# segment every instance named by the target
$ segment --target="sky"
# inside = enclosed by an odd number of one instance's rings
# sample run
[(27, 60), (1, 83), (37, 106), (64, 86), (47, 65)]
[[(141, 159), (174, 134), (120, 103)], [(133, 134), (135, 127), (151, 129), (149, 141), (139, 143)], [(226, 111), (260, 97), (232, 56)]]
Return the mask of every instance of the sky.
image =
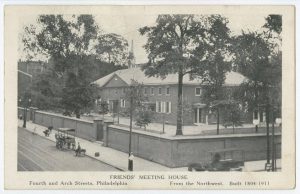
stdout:
[[(105, 33), (115, 33), (120, 35), (124, 37), (128, 42), (131, 48), (131, 43), (133, 40), (133, 46), (134, 54), (136, 59), (136, 63), (142, 63), (147, 62), (147, 53), (143, 47), (146, 43), (148, 39), (144, 36), (141, 36), (138, 29), (145, 26), (151, 26), (155, 25), (155, 21), (158, 15), (144, 15), (94, 15), (96, 22)], [(236, 14), (232, 14), (228, 15), (222, 15), (228, 19), (229, 23), (228, 25), (233, 35), (241, 34), (242, 30), (247, 31), (247, 30), (254, 31), (259, 30), (265, 22), (266, 15), (260, 15), (254, 14), (248, 15)], [(21, 18), (20, 21), (21, 26), (25, 26), (31, 24), (36, 24), (37, 15), (32, 14)]]

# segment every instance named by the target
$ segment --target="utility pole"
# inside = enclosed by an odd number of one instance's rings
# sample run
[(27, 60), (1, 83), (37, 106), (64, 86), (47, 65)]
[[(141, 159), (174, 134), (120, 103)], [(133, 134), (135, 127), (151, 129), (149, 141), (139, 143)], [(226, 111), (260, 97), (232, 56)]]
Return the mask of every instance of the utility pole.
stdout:
[(217, 107), (217, 135), (219, 135), (219, 107)]
[(267, 133), (266, 131), (267, 139), (267, 164), (270, 164), (270, 138), (269, 123), (269, 108), (270, 110), (269, 105), (270, 107), (269, 103), (267, 103), (266, 108), (266, 127)]
[(272, 105), (271, 109), (272, 107), (272, 171), (275, 171), (275, 156), (276, 158), (275, 153), (276, 155), (275, 150), (275, 134), (274, 119), (274, 108)]

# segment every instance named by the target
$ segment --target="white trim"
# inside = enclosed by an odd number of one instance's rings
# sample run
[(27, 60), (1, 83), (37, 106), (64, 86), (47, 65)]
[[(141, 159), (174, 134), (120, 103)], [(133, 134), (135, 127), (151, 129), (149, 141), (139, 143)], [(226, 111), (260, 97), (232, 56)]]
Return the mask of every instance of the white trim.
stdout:
[(167, 108), (168, 105), (168, 110), (166, 109), (166, 112), (168, 114), (172, 113), (171, 112), (171, 102), (170, 101), (166, 102), (166, 107)]
[(162, 102), (162, 113), (166, 113), (166, 102)]
[(121, 103), (120, 104), (122, 108), (125, 108), (126, 106), (126, 100), (124, 99), (120, 99)]
[[(201, 96), (202, 92), (202, 88), (200, 87), (196, 87), (195, 90), (195, 96)], [(200, 94), (197, 94), (197, 89), (200, 89)]]
[(19, 70), (17, 71), (19, 72), (31, 78), (32, 78), (32, 75), (23, 71)]
[(201, 109), (197, 108), (197, 123), (200, 123), (199, 118), (200, 114), (200, 110)]

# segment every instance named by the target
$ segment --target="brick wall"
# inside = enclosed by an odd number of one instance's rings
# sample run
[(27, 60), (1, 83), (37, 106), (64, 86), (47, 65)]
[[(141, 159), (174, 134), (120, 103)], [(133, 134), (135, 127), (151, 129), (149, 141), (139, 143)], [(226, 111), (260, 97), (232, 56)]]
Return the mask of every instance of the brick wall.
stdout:
[[(165, 86), (157, 85), (145, 85), (143, 89), (143, 93), (148, 101), (154, 104), (157, 102), (171, 102), (171, 113), (155, 113), (155, 122), (163, 122), (163, 120), (170, 124), (176, 124), (177, 120), (177, 97), (178, 89), (176, 83), (171, 85), (163, 85)], [(195, 89), (201, 86), (195, 85), (183, 85), (183, 108), (184, 106), (183, 119), (184, 125), (192, 125), (195, 121), (195, 112), (193, 104), (198, 103), (203, 103), (200, 96), (195, 95)], [(130, 104), (127, 99), (124, 107), (120, 107), (120, 99), (126, 99), (124, 89), (129, 87), (125, 86), (122, 80), (114, 80), (114, 77), (110, 83), (109, 81), (109, 87), (104, 87), (98, 92), (102, 99), (107, 100), (109, 99), (110, 101), (117, 100), (119, 101), (119, 106), (120, 112), (126, 108), (128, 108)], [(206, 123), (206, 114), (208, 117), (208, 123), (216, 123), (216, 117), (215, 113), (209, 113), (209, 109), (205, 106), (202, 110), (201, 119), (203, 123)], [(252, 122), (251, 117), (251, 113), (245, 121)], [(169, 89), (169, 94), (166, 93), (168, 87)], [(228, 91), (232, 89), (232, 87), (228, 87)], [(161, 88), (161, 94), (159, 94), (159, 88)], [(220, 115), (220, 121), (222, 121), (222, 115)], [(145, 88), (147, 92), (144, 93)]]
[[(177, 111), (177, 85), (160, 86), (154, 85), (148, 85), (150, 86), (146, 86), (142, 89), (146, 88), (147, 91), (148, 92), (144, 94), (148, 101), (155, 104), (157, 102), (171, 102), (171, 113), (156, 113), (155, 116), (155, 121), (158, 122), (162, 122), (163, 120), (163, 114), (166, 121), (171, 124), (176, 124), (177, 114), (176, 109)], [(115, 100), (126, 99), (125, 94), (122, 89), (127, 87), (111, 87), (107, 88), (105, 87), (100, 90), (99, 89), (99, 94), (103, 100), (107, 100), (109, 99), (110, 101)], [(193, 123), (193, 111), (184, 114), (184, 119), (182, 119), (186, 122), (183, 124), (189, 125)], [(186, 89), (184, 88), (183, 96), (189, 96), (194, 95), (194, 90), (195, 89), (191, 88)], [(196, 98), (192, 100), (194, 101), (189, 101), (190, 103), (190, 107), (193, 102), (199, 102), (199, 98)], [(128, 108), (130, 104), (127, 100), (124, 108)], [(171, 94), (166, 94), (166, 88), (169, 88), (169, 93)], [(158, 93), (160, 87), (161, 89), (161, 94)], [(123, 108), (124, 107), (120, 107), (121, 112)], [(153, 95), (151, 92), (152, 88), (153, 90)]]

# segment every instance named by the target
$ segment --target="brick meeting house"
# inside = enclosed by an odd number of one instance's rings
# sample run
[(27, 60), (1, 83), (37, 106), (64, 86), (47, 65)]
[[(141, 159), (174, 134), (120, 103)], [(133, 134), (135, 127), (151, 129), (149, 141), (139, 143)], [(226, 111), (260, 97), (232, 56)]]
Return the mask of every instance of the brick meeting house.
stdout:
[[(125, 99), (126, 90), (134, 80), (142, 85), (143, 94), (147, 100), (147, 104), (150, 109), (155, 112), (155, 122), (165, 122), (171, 124), (176, 124), (177, 114), (177, 104), (178, 78), (177, 74), (169, 74), (163, 79), (156, 77), (147, 77), (138, 65), (126, 69), (118, 70), (106, 76), (99, 79), (94, 82), (99, 88), (99, 95), (101, 99), (107, 101), (109, 105), (109, 112), (117, 114), (129, 107), (129, 101)], [(216, 123), (216, 115), (210, 110), (208, 106), (201, 101), (201, 96), (203, 91), (203, 87), (201, 87), (201, 80), (197, 79), (190, 80), (189, 76), (187, 74), (183, 79), (183, 124), (186, 125), (200, 124), (202, 123), (207, 124)], [(244, 81), (245, 77), (237, 72), (227, 72), (224, 87), (230, 88), (239, 86)], [(187, 111), (187, 107), (189, 107)]]

